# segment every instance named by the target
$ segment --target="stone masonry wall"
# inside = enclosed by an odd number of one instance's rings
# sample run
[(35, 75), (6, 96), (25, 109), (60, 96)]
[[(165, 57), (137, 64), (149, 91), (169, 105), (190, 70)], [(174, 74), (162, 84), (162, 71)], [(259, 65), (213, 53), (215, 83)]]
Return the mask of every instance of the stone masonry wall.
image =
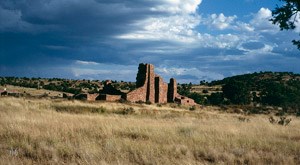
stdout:
[(146, 85), (130, 92), (127, 94), (125, 99), (128, 101), (133, 102), (137, 102), (139, 101), (146, 102), (146, 97), (147, 87)]
[(174, 102), (175, 98), (178, 94), (177, 93), (177, 83), (175, 79), (173, 77), (172, 79), (171, 77), (170, 82), (168, 85), (168, 102)]
[(191, 106), (196, 105), (196, 104), (193, 99), (188, 98), (188, 97), (178, 95), (175, 99), (175, 103), (176, 102), (183, 105), (190, 105)]
[(148, 77), (147, 92), (147, 94), (146, 101), (150, 101), (151, 103), (155, 103), (155, 79), (154, 66), (151, 64), (145, 64), (147, 65)]
[[(147, 64), (145, 64), (146, 66), (145, 73), (140, 73), (142, 71), (140, 69), (139, 71), (140, 74), (145, 76), (145, 78), (139, 78), (139, 77), (136, 79), (144, 79), (144, 82), (142, 86), (132, 91), (127, 94), (125, 99), (128, 101), (132, 102), (136, 102), (140, 101), (145, 102), (147, 101), (147, 93), (148, 77), (148, 69)], [(140, 64), (140, 66), (142, 65), (144, 64)]]
[(163, 79), (159, 76), (156, 76), (155, 79), (155, 103), (167, 103), (167, 96), (168, 86), (164, 81), (163, 83)]
[(142, 101), (143, 102), (159, 103), (176, 102), (183, 104), (191, 105), (195, 104), (193, 100), (189, 98), (185, 97), (181, 97), (177, 92), (177, 84), (175, 79), (171, 78), (169, 84), (165, 83), (162, 78), (154, 73), (154, 66), (151, 64), (140, 64), (139, 66), (139, 70), (137, 76), (137, 86), (138, 88), (126, 94), (125, 98), (127, 101), (134, 102)]
[(115, 101), (119, 101), (121, 99), (121, 95), (112, 95), (106, 94), (102, 94), (98, 96), (97, 99), (98, 100), (102, 100), (114, 102)]
[(95, 101), (96, 99), (99, 95), (100, 94), (87, 94), (87, 101)]

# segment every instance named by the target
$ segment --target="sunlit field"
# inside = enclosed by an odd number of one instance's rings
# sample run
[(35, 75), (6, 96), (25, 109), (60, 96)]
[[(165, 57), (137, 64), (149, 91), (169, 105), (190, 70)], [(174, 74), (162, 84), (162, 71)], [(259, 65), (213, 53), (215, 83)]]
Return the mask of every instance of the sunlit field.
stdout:
[(60, 100), (34, 99), (0, 97), (0, 164), (133, 164), (254, 164), (300, 164), (300, 119), (291, 116), (292, 120), (289, 125), (285, 126), (270, 123), (267, 115), (249, 115), (231, 114), (219, 111), (217, 107), (202, 107), (198, 106), (195, 108), (178, 106), (173, 104), (161, 105), (152, 104), (150, 105), (140, 104), (97, 102), (91, 103), (87, 102)]

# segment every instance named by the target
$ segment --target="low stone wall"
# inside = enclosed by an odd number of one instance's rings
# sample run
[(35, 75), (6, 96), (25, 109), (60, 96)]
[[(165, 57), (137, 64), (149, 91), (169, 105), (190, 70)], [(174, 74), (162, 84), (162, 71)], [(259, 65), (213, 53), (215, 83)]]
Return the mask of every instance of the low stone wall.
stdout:
[(97, 100), (101, 100), (113, 102), (118, 101), (121, 99), (121, 95), (114, 95), (102, 94), (98, 96), (97, 99)]
[(132, 102), (136, 102), (140, 101), (144, 102), (148, 101), (146, 99), (146, 94), (147, 90), (146, 86), (142, 86), (144, 87), (141, 87), (128, 93), (126, 96), (126, 100)]
[(87, 101), (96, 101), (96, 98), (100, 95), (98, 94), (87, 94)]
[(176, 102), (183, 105), (187, 105), (192, 106), (197, 104), (195, 103), (194, 100), (184, 96), (178, 96), (175, 98), (175, 102)]

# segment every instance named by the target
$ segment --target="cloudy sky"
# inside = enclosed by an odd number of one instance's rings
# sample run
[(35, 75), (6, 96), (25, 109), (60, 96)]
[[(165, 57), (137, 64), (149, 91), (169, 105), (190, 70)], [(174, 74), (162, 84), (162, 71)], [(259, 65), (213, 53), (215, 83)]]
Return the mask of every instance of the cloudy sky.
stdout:
[(155, 71), (166, 79), (173, 77), (177, 78), (179, 82), (198, 82), (204, 79), (209, 81), (239, 74), (263, 71), (288, 71), (300, 73), (300, 51), (290, 43), (292, 39), (297, 39), (300, 31), (300, 22), (296, 22), (299, 26), (293, 31), (279, 31), (278, 27), (270, 23), (271, 12), (280, 1), (260, 0), (0, 0), (0, 76), (41, 77), (57, 77), (79, 79), (107, 79), (131, 81), (135, 81), (138, 63), (153, 63), (156, 67)]

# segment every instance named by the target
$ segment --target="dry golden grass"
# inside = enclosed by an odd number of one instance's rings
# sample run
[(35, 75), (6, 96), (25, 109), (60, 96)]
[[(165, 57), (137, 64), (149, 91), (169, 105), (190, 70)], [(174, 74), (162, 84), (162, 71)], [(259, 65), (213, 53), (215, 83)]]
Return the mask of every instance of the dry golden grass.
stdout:
[(1, 86), (0, 87), (0, 88), (2, 91), (5, 87), (8, 91), (16, 91), (20, 93), (24, 93), (24, 92), (31, 95), (32, 96), (40, 96), (46, 94), (50, 97), (62, 97), (62, 94), (66, 92), (64, 92), (54, 91), (42, 89), (29, 88), (16, 86), (8, 85), (5, 86), (7, 87)]
[(124, 104), (103, 102), (93, 103), (75, 101), (55, 100), (40, 100), (0, 97), (0, 164), (290, 164), (300, 164), (300, 120), (294, 117), (289, 126), (282, 126), (269, 123), (268, 116), (247, 116), (251, 121), (242, 123), (239, 119), (240, 115), (222, 113), (211, 109), (215, 107), (208, 107), (191, 111), (164, 105), (160, 107), (153, 105)]

